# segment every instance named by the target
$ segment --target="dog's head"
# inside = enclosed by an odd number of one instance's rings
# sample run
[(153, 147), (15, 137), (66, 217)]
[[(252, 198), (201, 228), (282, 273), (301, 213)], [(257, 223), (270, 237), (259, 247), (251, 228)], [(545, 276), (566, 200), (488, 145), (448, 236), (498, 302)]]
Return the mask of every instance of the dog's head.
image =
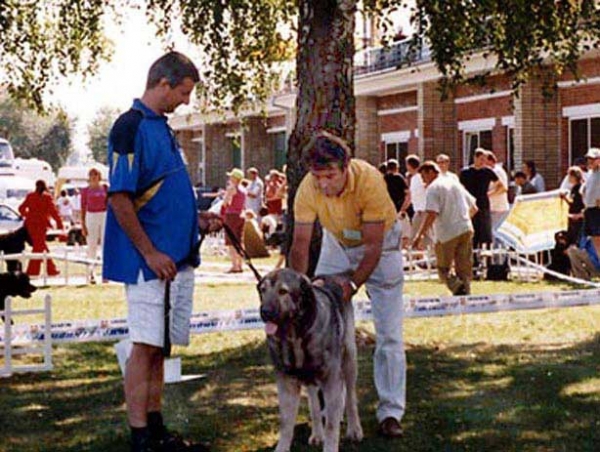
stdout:
[(2, 288), (2, 292), (4, 296), (19, 296), (25, 298), (30, 298), (33, 292), (34, 292), (38, 289), (31, 284), (29, 276), (25, 273), (19, 272), (9, 273), (0, 274), (0, 285)]
[(261, 318), (265, 323), (265, 330), (268, 336), (274, 335), (282, 325), (293, 323), (302, 319), (314, 308), (315, 298), (311, 282), (306, 276), (291, 269), (281, 269), (270, 272), (257, 284), (261, 303), (260, 310)]

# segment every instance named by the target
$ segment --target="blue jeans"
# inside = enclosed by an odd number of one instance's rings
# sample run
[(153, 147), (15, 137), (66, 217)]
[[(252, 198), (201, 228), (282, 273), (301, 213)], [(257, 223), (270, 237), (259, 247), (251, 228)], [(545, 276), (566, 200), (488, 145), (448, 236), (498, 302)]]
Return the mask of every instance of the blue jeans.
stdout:
[[(400, 421), (405, 411), (406, 389), (406, 359), (403, 342), (403, 301), (402, 297), (403, 279), (402, 257), (399, 244), (401, 230), (400, 225), (397, 221), (385, 235), (382, 254), (378, 264), (366, 283), (367, 293), (371, 301), (376, 335), (376, 345), (374, 357), (374, 380), (379, 399), (377, 418), (380, 423), (390, 416)], [(324, 229), (321, 252), (315, 275), (327, 275), (356, 269), (364, 255), (364, 246), (349, 248), (342, 246), (333, 235)]]

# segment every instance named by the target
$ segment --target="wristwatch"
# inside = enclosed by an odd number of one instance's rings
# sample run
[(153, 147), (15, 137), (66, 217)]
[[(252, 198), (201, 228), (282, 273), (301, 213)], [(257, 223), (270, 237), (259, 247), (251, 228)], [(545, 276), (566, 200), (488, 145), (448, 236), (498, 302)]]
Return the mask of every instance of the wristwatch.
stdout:
[(356, 283), (351, 279), (349, 281), (350, 287), (351, 285), (352, 293), (353, 295), (357, 293), (358, 291), (358, 287)]

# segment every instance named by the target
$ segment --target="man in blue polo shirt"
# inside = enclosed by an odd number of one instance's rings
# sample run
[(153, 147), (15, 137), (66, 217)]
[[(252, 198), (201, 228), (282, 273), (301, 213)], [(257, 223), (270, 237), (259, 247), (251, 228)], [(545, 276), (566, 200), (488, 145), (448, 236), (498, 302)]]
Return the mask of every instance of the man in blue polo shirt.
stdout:
[[(189, 341), (189, 323), (192, 307), (194, 280), (193, 268), (199, 264), (199, 226), (194, 194), (180, 149), (164, 114), (173, 112), (181, 103), (187, 104), (199, 76), (197, 69), (188, 57), (176, 52), (170, 52), (158, 59), (150, 68), (145, 91), (141, 99), (136, 99), (131, 109), (118, 118), (110, 132), (108, 159), (110, 171), (109, 205), (106, 223), (103, 272), (105, 278), (125, 283), (128, 306), (128, 326), (133, 348), (126, 366), (124, 385), (128, 419), (131, 428), (132, 452), (169, 451), (203, 451), (208, 449), (200, 444), (189, 444), (167, 430), (163, 423), (161, 412), (164, 358), (163, 354), (166, 281), (170, 281), (170, 339), (173, 344), (187, 345)], [(213, 219), (206, 217), (201, 222)]]

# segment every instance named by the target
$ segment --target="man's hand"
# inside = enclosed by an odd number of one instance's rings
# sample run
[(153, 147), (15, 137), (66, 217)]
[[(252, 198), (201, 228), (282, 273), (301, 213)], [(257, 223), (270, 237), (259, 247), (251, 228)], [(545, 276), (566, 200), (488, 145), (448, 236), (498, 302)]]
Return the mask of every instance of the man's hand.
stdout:
[(175, 264), (169, 256), (159, 251), (156, 250), (144, 257), (147, 264), (154, 273), (162, 280), (173, 280), (175, 277), (177, 272), (177, 268)]
[(203, 211), (198, 214), (199, 227), (200, 231), (204, 234), (208, 233), (217, 232), (223, 228), (223, 220), (221, 216), (213, 212)]
[(412, 243), (412, 248), (414, 249), (421, 250), (421, 252), (424, 248), (422, 242), (423, 242), (423, 238), (421, 234), (417, 234), (414, 239)]
[[(350, 302), (354, 292), (351, 282), (351, 278), (349, 276), (337, 275), (330, 276), (326, 278), (332, 281), (342, 289), (343, 297), (344, 302)], [(318, 277), (313, 281), (313, 285), (319, 287), (323, 287), (325, 283), (323, 278)]]

